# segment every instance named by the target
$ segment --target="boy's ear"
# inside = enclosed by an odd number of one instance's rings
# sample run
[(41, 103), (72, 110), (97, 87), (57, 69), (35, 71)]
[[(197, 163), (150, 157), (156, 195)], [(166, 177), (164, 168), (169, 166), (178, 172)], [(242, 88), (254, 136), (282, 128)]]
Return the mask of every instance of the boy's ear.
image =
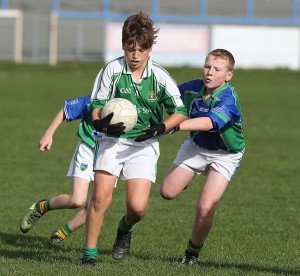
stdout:
[(227, 81), (231, 80), (232, 76), (233, 78), (234, 72), (232, 71), (230, 71), (227, 73), (226, 80)]

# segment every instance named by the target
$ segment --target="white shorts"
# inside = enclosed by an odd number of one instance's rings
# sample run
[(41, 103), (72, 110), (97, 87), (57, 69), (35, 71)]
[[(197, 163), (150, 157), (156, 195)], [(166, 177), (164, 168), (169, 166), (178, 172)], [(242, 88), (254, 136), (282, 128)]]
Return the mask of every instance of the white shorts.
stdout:
[(184, 142), (181, 146), (173, 163), (178, 166), (186, 170), (202, 175), (207, 175), (208, 167), (212, 167), (221, 174), (222, 174), (229, 182), (235, 173), (239, 166), (244, 153), (244, 150), (238, 153), (234, 153), (222, 150), (209, 150), (200, 147), (193, 142), (190, 135)]
[(132, 139), (118, 138), (104, 136), (106, 137), (96, 140), (96, 145), (94, 171), (103, 170), (121, 178), (123, 180), (133, 179), (138, 178), (147, 179), (154, 183), (155, 183), (157, 171), (157, 162), (160, 153), (159, 148), (159, 143), (157, 138), (150, 139), (143, 142), (136, 142)]
[(67, 177), (71, 178), (76, 177), (82, 178), (87, 180), (90, 182), (94, 181), (93, 163), (94, 159), (94, 149), (82, 141), (78, 141), (80, 142), (78, 143), (72, 159), (68, 170)]

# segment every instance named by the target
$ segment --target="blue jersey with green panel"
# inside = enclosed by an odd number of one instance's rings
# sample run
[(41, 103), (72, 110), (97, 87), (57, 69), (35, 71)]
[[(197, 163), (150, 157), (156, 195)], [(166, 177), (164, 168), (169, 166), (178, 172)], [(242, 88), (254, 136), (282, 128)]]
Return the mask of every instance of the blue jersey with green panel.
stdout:
[(204, 132), (199, 131), (189, 133), (195, 143), (199, 146), (211, 150), (216, 150), (220, 149), (232, 152), (241, 152), (245, 147), (245, 140), (243, 134), (243, 128), (242, 111), (237, 93), (234, 88), (227, 82), (221, 87), (205, 102), (204, 97), (206, 90), (203, 80), (197, 79), (182, 84), (178, 86), (184, 103), (188, 110), (190, 118), (209, 117), (212, 121), (213, 127), (210, 131)]
[(78, 128), (77, 135), (87, 144), (91, 147), (94, 147), (95, 142), (95, 138), (100, 135), (101, 136), (102, 134), (94, 129), (92, 122), (91, 115), (90, 105), (91, 101), (91, 95), (65, 100), (64, 107), (64, 111), (67, 123), (74, 120), (80, 119), (82, 120)]

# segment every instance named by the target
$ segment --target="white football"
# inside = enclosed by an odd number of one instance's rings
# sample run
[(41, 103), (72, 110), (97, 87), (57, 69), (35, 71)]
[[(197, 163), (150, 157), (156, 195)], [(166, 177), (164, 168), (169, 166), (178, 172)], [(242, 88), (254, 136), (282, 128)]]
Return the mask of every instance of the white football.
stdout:
[(125, 133), (133, 129), (137, 121), (138, 117), (136, 106), (128, 100), (127, 99), (119, 98), (114, 98), (109, 101), (108, 101), (104, 107), (101, 111), (101, 117), (103, 118), (110, 114), (112, 111), (114, 114), (111, 121), (110, 120), (110, 124), (115, 124), (121, 122), (123, 122), (125, 127), (126, 127), (124, 131)]

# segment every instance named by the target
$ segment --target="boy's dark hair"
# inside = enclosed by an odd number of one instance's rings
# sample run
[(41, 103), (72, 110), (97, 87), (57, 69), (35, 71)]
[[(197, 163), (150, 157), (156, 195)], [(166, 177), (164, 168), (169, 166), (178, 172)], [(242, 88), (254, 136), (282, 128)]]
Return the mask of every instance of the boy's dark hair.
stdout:
[(227, 60), (228, 64), (228, 66), (227, 66), (229, 71), (233, 71), (235, 64), (235, 60), (233, 56), (228, 50), (222, 49), (215, 49), (210, 52), (209, 55), (214, 55), (212, 56), (220, 58), (226, 60)]
[(154, 22), (150, 19), (149, 15), (145, 13), (140, 11), (140, 12), (135, 14), (128, 17), (124, 23), (122, 30), (122, 45), (123, 47), (126, 43), (135, 47), (137, 42), (143, 49), (150, 49), (156, 42), (157, 35), (160, 29), (154, 29)]

